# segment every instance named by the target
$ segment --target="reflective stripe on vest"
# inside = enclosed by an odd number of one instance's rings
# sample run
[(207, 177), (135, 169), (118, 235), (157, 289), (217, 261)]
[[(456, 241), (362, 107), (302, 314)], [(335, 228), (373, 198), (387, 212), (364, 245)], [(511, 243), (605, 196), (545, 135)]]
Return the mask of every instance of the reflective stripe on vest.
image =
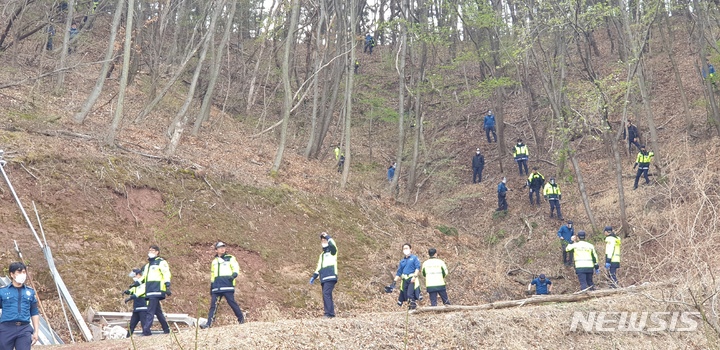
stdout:
[(441, 260), (437, 258), (431, 258), (424, 262), (422, 268), (422, 272), (426, 282), (426, 287), (433, 287), (444, 286), (446, 285), (445, 280), (443, 275), (447, 273), (447, 267), (445, 263)]
[[(593, 245), (589, 243), (584, 241), (579, 241), (581, 242), (574, 243), (567, 246), (566, 251), (574, 251), (574, 256), (575, 268), (593, 268), (597, 261), (597, 255), (595, 249)], [(596, 259), (593, 262), (593, 256)]]
[(614, 236), (609, 236), (605, 238), (606, 244), (606, 251), (605, 249), (606, 258), (610, 258), (611, 262), (618, 263), (620, 262), (620, 254), (621, 238)]

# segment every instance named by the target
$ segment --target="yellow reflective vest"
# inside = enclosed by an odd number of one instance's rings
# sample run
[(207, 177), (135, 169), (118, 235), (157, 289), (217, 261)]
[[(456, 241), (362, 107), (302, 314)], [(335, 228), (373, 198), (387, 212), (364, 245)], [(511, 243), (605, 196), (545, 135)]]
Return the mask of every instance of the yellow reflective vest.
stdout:
[(328, 245), (319, 256), (317, 266), (313, 276), (319, 277), (321, 283), (332, 281), (337, 281), (338, 277), (337, 262), (337, 247), (333, 238), (328, 238)]
[(524, 144), (519, 144), (521, 145), (515, 145), (513, 153), (514, 158), (517, 159), (527, 159), (529, 155), (528, 147)]
[(610, 263), (615, 267), (619, 267), (620, 261), (620, 255), (621, 239), (614, 234), (610, 234), (605, 239), (606, 244), (605, 251), (605, 262)]
[(636, 163), (638, 163), (641, 169), (646, 168), (648, 167), (651, 161), (654, 156), (654, 152), (647, 152), (647, 154), (643, 154), (642, 152), (639, 152), (636, 159)]
[(225, 254), (221, 256), (216, 256), (211, 263), (211, 292), (215, 293), (234, 292), (235, 280), (240, 271), (239, 265), (235, 257), (229, 254)]
[(150, 260), (143, 268), (143, 274), (144, 278), (142, 282), (146, 284), (146, 298), (158, 298), (165, 299), (166, 284), (169, 284), (171, 280), (171, 275), (168, 263), (163, 258), (157, 257)]
[(133, 311), (138, 312), (147, 311), (147, 301), (145, 298), (145, 292), (146, 286), (143, 282), (140, 285), (129, 288), (130, 293), (133, 299)]
[(559, 187), (556, 183), (554, 186), (550, 183), (546, 183), (544, 187), (543, 194), (545, 196), (552, 200), (557, 200), (561, 194), (561, 192)]
[(575, 243), (570, 244), (566, 247), (566, 251), (571, 252), (569, 251), (574, 251), (574, 261), (576, 272), (592, 272), (593, 268), (597, 268), (598, 260), (596, 251), (594, 245), (588, 242), (584, 241), (580, 241)]
[(446, 285), (445, 278), (448, 272), (447, 266), (441, 259), (437, 258), (430, 258), (423, 263), (421, 271), (423, 276), (426, 282), (426, 288), (428, 292), (432, 292), (444, 290)]

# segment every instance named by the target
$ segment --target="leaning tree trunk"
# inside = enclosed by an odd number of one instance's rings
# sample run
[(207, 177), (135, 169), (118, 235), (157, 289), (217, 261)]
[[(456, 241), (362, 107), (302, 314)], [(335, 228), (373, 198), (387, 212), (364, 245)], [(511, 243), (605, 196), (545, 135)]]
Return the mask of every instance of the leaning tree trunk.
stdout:
[(230, 12), (227, 17), (225, 30), (219, 46), (213, 56), (213, 64), (207, 89), (203, 99), (199, 115), (197, 117), (192, 134), (197, 135), (201, 126), (203, 121), (207, 120), (209, 117), (213, 94), (217, 81), (222, 63), (222, 59), (225, 47), (228, 43), (236, 8), (237, 1), (232, 1), (232, 4)]
[[(184, 103), (175, 117), (169, 129), (172, 133), (171, 139), (166, 148), (165, 153), (168, 157), (173, 156), (178, 146), (187, 123), (188, 119), (188, 109), (194, 97), (196, 87), (208, 51), (210, 46), (212, 35), (210, 34), (206, 36), (200, 56)], [(216, 8), (213, 12), (208, 33), (213, 33), (220, 13), (224, 7), (225, 2), (221, 1), (215, 4)]]
[(292, 9), (290, 22), (288, 27), (282, 64), (282, 80), (284, 92), (283, 117), (280, 142), (277, 150), (271, 173), (277, 173), (282, 163), (283, 155), (287, 139), (287, 132), (289, 119), (292, 106), (293, 94), (290, 84), (290, 75), (289, 68), (290, 54), (293, 43), (299, 16), (299, 0), (292, 0)]
[(70, 31), (73, 21), (75, 2), (75, 0), (67, 0), (68, 10), (66, 19), (65, 24), (62, 49), (59, 62), (59, 70), (58, 77), (55, 90), (59, 93), (64, 88), (65, 71), (70, 39)]
[(575, 154), (573, 151), (570, 151), (570, 159), (574, 169), (576, 175), (578, 186), (581, 196), (586, 213), (590, 221), (593, 232), (599, 232), (597, 224), (590, 206), (589, 198), (588, 197), (585, 186), (580, 167)]
[(123, 58), (123, 65), (118, 96), (118, 102), (112, 122), (105, 140), (107, 145), (114, 145), (117, 131), (122, 117), (126, 90), (129, 74), (130, 58), (132, 42), (133, 15), (134, 7), (134, 0), (128, 0), (128, 5), (127, 9), (125, 35)]
[(92, 108), (101, 94), (108, 72), (114, 51), (115, 41), (123, 9), (124, 0), (118, 0), (111, 27), (109, 42), (99, 76), (93, 89), (84, 104), (80, 112), (77, 113), (74, 117), (74, 121), (78, 123), (83, 123)]

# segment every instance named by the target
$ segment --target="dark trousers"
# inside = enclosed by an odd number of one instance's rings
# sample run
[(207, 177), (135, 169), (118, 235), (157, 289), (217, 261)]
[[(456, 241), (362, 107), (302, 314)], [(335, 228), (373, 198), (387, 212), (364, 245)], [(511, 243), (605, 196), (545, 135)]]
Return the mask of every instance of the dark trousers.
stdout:
[(538, 207), (540, 204), (540, 189), (536, 189), (530, 188), (529, 193), (529, 198), (531, 206), (533, 203), (533, 194), (535, 194), (536, 200)]
[(506, 198), (506, 194), (504, 193), (498, 193), (498, 207), (497, 211), (508, 210), (508, 204)]
[(439, 293), (444, 305), (450, 305), (450, 302), (448, 298), (446, 290), (442, 290), (429, 292), (428, 291), (430, 300), (431, 306), (437, 306), (437, 297)]
[(372, 54), (373, 46), (371, 42), (366, 42), (364, 48), (363, 53), (364, 51), (364, 53), (369, 51), (369, 54)]
[(323, 299), (324, 315), (328, 317), (335, 317), (334, 303), (332, 294), (337, 281), (329, 281), (321, 284), (322, 286)]
[(221, 298), (225, 298), (233, 311), (237, 319), (240, 324), (244, 323), (244, 316), (239, 306), (235, 300), (234, 296), (234, 292), (227, 292), (223, 293), (212, 293), (211, 296), (210, 309), (208, 314), (208, 318), (207, 325), (210, 326), (214, 320), (219, 302), (220, 302)]
[(628, 139), (628, 149), (631, 156), (633, 155), (632, 151), (632, 147), (634, 144), (636, 148), (639, 153), (641, 146), (638, 141), (632, 139)]
[(492, 127), (486, 127), (485, 130), (486, 135), (488, 143), (491, 143), (490, 134), (492, 134), (494, 139), (494, 142), (497, 143), (497, 137), (495, 128), (494, 126)]
[(593, 276), (593, 272), (576, 272), (577, 275), (579, 280), (580, 285), (580, 289), (583, 290), (587, 289), (588, 287), (592, 287), (591, 290), (594, 289)]
[(649, 167), (639, 167), (637, 171), (634, 183), (634, 188), (637, 188), (640, 177), (643, 176), (647, 184), (651, 183), (650, 182), (648, 176)]
[(527, 161), (529, 160), (525, 159), (516, 159), (517, 162), (519, 170), (519, 174), (522, 175), (523, 175), (523, 168), (524, 170), (525, 175), (529, 175)]
[(617, 288), (618, 286), (618, 280), (616, 275), (617, 269), (620, 267), (611, 266), (609, 270), (609, 276), (612, 282), (611, 288)]
[(553, 213), (556, 209), (557, 213), (557, 217), (560, 219), (563, 219), (561, 211), (560, 201), (557, 199), (549, 199), (550, 207), (550, 216), (552, 219), (553, 215)]
[(573, 254), (574, 256), (573, 251), (568, 252), (567, 253), (566, 248), (569, 244), (570, 243), (563, 239), (561, 242), (562, 255), (563, 263), (566, 265), (570, 265), (573, 263), (574, 259)]
[(145, 328), (143, 327), (146, 322), (146, 316), (147, 312), (145, 311), (134, 311), (129, 322), (128, 337), (133, 334), (138, 323), (141, 323), (141, 329)]
[(415, 284), (411, 283), (411, 278), (402, 280), (402, 285), (400, 293), (398, 297), (398, 302), (401, 303), (405, 301), (409, 301), (409, 307), (413, 310), (416, 306), (416, 300), (418, 300), (420, 291), (419, 288), (419, 284), (415, 283)]
[(473, 183), (480, 183), (482, 178), (482, 174), (483, 168), (473, 167)]
[(0, 350), (31, 350), (33, 329), (29, 324), (23, 325), (16, 325), (15, 322), (4, 322), (0, 324)]
[(142, 334), (146, 336), (151, 335), (151, 328), (156, 315), (162, 328), (164, 333), (170, 333), (170, 329), (166, 320), (160, 304), (160, 299), (156, 298), (149, 298), (148, 301), (148, 309), (147, 309), (145, 321), (142, 325)]

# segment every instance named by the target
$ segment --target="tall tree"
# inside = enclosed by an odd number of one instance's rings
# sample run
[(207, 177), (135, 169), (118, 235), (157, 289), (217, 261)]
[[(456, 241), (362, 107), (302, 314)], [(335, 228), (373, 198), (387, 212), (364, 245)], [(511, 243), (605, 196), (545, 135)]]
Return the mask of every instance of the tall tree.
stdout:
[(55, 88), (56, 92), (60, 92), (64, 88), (65, 82), (65, 70), (67, 62), (67, 57), (69, 49), (69, 44), (71, 40), (70, 32), (73, 22), (74, 9), (75, 5), (75, 0), (68, 0), (67, 3), (68, 11), (66, 16), (63, 40), (62, 50), (60, 54), (59, 66), (59, 70), (57, 81)]
[(123, 110), (128, 79), (130, 62), (130, 57), (132, 45), (132, 36), (134, 4), (134, 0), (128, 0), (128, 4), (126, 18), (125, 38), (124, 42), (123, 61), (123, 66), (118, 95), (118, 101), (114, 116), (107, 134), (105, 142), (109, 145), (114, 145), (117, 131), (123, 115)]

